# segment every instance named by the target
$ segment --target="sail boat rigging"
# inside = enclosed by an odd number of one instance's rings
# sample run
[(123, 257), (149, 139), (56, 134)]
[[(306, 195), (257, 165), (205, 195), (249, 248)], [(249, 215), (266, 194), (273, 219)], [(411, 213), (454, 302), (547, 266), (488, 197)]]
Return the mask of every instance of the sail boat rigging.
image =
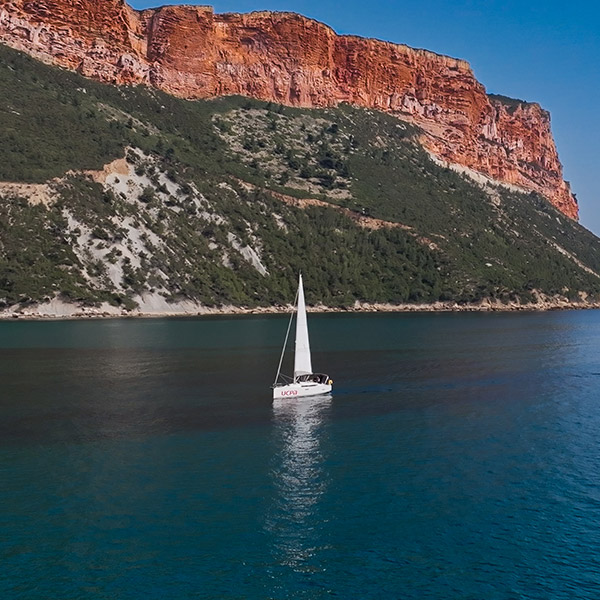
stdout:
[(294, 370), (293, 379), (281, 374), (281, 368), (294, 314), (292, 313), (288, 327), (273, 389), (273, 399), (302, 397), (326, 394), (332, 391), (332, 381), (327, 374), (313, 373), (304, 293), (302, 275), (300, 274), (295, 303), (296, 326), (295, 337)]

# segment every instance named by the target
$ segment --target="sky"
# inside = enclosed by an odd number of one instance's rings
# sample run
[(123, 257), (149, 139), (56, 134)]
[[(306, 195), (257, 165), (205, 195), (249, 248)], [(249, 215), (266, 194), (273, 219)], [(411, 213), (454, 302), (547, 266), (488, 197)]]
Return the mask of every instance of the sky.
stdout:
[(580, 223), (600, 236), (600, 187), (597, 182), (600, 175), (600, 43), (600, 1), (591, 0), (385, 0), (336, 2), (332, 0), (216, 0), (212, 2), (166, 2), (142, 0), (127, 0), (136, 9), (169, 4), (211, 4), (217, 12), (249, 12), (255, 10), (292, 11), (323, 22), (339, 33), (365, 36), (408, 45), (467, 60), (471, 65), (477, 78), (489, 92), (539, 103), (552, 114), (552, 128), (565, 175), (580, 203)]

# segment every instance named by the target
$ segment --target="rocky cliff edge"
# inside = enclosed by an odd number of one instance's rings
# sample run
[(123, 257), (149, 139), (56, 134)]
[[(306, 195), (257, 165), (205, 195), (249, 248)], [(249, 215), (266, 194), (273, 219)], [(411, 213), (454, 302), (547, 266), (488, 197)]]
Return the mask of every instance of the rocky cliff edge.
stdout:
[(78, 71), (86, 76), (114, 84), (146, 84), (177, 96), (192, 99), (238, 94), (294, 106), (327, 108), (344, 102), (395, 114), (420, 126), (424, 132), (422, 143), (440, 159), (479, 171), (498, 181), (539, 192), (570, 218), (578, 219), (578, 205), (564, 177), (551, 131), (549, 114), (538, 105), (488, 95), (467, 62), (426, 51), (371, 39), (339, 35), (323, 24), (293, 13), (215, 14), (211, 7), (169, 6), (137, 12), (121, 0), (0, 0), (0, 42), (50, 63)]

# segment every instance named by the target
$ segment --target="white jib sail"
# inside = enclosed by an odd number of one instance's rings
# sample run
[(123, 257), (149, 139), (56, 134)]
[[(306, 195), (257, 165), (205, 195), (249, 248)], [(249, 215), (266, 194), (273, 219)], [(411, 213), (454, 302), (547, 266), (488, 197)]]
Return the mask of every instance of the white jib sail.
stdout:
[(294, 378), (304, 374), (308, 374), (312, 373), (311, 357), (309, 341), (307, 321), (305, 301), (303, 287), (302, 276), (300, 273), (299, 281), (296, 328), (295, 350), (294, 373)]

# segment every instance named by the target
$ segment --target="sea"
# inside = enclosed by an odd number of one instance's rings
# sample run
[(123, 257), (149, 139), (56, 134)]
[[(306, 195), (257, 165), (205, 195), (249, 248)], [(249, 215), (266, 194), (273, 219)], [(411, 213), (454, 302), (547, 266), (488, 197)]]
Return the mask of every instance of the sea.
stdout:
[[(600, 312), (591, 310), (537, 313), (347, 314), (309, 315), (314, 370), (329, 374), (334, 381), (333, 395), (272, 403), (271, 390), (287, 325), (287, 316), (231, 316), (199, 318), (32, 322), (0, 321), (0, 600), (322, 599), (565, 600), (600, 598)], [(291, 356), (285, 357), (284, 371), (291, 371)]]

